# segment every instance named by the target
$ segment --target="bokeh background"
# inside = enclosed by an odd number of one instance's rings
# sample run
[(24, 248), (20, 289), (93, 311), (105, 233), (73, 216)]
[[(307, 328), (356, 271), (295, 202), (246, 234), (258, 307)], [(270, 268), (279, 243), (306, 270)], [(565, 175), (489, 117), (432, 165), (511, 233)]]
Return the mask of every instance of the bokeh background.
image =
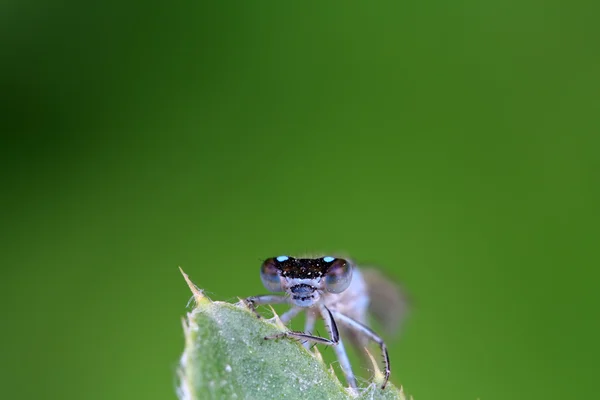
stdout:
[(216, 300), (228, 300), (263, 292), (257, 271), (261, 260), (271, 255), (345, 251), (361, 262), (378, 265), (407, 288), (413, 298), (413, 313), (400, 339), (390, 342), (394, 381), (417, 399), (597, 398), (598, 354), (598, 246), (600, 67), (598, 9), (596, 3), (527, 0), (441, 1), (257, 3), (159, 2), (108, 3), (9, 1), (0, 5), (2, 131), (1, 156), (1, 397), (7, 399), (174, 399), (175, 367), (183, 345), (180, 321), (190, 294), (177, 268), (181, 266)]

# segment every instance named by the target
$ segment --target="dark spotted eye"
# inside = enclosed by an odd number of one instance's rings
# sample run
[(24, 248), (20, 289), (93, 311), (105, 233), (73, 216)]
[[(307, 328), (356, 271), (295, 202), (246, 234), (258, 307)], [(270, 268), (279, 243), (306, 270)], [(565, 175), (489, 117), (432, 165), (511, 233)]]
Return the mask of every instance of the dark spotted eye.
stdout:
[[(278, 292), (283, 290), (281, 285), (281, 281), (278, 269), (277, 268), (277, 260), (273, 258), (269, 258), (263, 262), (261, 269), (261, 279), (266, 289), (273, 292)], [(281, 256), (276, 259), (278, 259), (283, 256)]]
[(346, 260), (340, 259), (336, 259), (332, 257), (324, 257), (322, 260), (331, 264), (325, 276), (325, 287), (328, 292), (333, 293), (340, 293), (347, 289), (352, 279), (352, 267)]

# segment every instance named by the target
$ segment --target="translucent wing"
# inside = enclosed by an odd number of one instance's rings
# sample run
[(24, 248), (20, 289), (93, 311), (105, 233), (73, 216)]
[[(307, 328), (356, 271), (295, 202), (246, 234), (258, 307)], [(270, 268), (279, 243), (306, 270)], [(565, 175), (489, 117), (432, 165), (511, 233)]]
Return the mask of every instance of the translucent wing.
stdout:
[(370, 300), (369, 311), (381, 325), (387, 335), (394, 335), (398, 333), (408, 314), (408, 298), (406, 294), (398, 284), (378, 270), (373, 268), (362, 269), (363, 277), (366, 283)]
[[(387, 337), (392, 336), (397, 334), (406, 318), (408, 313), (408, 300), (407, 296), (399, 284), (392, 280), (377, 269), (373, 268), (360, 268), (362, 279), (364, 280), (369, 298), (368, 312), (380, 325)], [(366, 354), (363, 349), (369, 345), (367, 338), (359, 333), (346, 327), (341, 326), (342, 335), (355, 349), (360, 358), (366, 361)], [(366, 314), (361, 313), (353, 317), (358, 321), (366, 325), (370, 325)]]

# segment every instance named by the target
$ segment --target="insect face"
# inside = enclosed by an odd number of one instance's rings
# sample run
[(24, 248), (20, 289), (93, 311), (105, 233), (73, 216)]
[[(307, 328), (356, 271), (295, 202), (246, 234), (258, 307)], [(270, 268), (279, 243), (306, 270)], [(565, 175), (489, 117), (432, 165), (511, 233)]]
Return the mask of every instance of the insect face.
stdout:
[(351, 282), (352, 274), (352, 267), (347, 261), (329, 256), (315, 259), (298, 259), (286, 256), (273, 257), (264, 261), (261, 270), (261, 278), (265, 287), (271, 291), (286, 291), (293, 304), (300, 307), (311, 307), (319, 301), (324, 293), (340, 293), (346, 289)]

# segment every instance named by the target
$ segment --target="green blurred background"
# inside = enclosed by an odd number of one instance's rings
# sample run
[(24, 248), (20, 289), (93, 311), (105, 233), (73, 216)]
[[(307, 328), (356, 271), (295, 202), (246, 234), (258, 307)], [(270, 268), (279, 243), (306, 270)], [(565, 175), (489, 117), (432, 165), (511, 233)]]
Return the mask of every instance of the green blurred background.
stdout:
[(260, 260), (272, 255), (346, 251), (359, 261), (376, 264), (405, 285), (414, 300), (412, 316), (400, 340), (390, 342), (394, 381), (417, 399), (595, 398), (598, 372), (598, 243), (600, 68), (598, 8), (594, 3), (543, 1), (441, 1), (257, 3), (165, 2), (107, 3), (12, 1), (0, 5), (2, 111), (1, 282), (1, 398), (11, 399), (174, 399), (174, 371), (183, 344), (180, 320), (190, 293), (176, 267), (180, 266), (216, 300), (229, 300), (263, 292), (258, 273)]

